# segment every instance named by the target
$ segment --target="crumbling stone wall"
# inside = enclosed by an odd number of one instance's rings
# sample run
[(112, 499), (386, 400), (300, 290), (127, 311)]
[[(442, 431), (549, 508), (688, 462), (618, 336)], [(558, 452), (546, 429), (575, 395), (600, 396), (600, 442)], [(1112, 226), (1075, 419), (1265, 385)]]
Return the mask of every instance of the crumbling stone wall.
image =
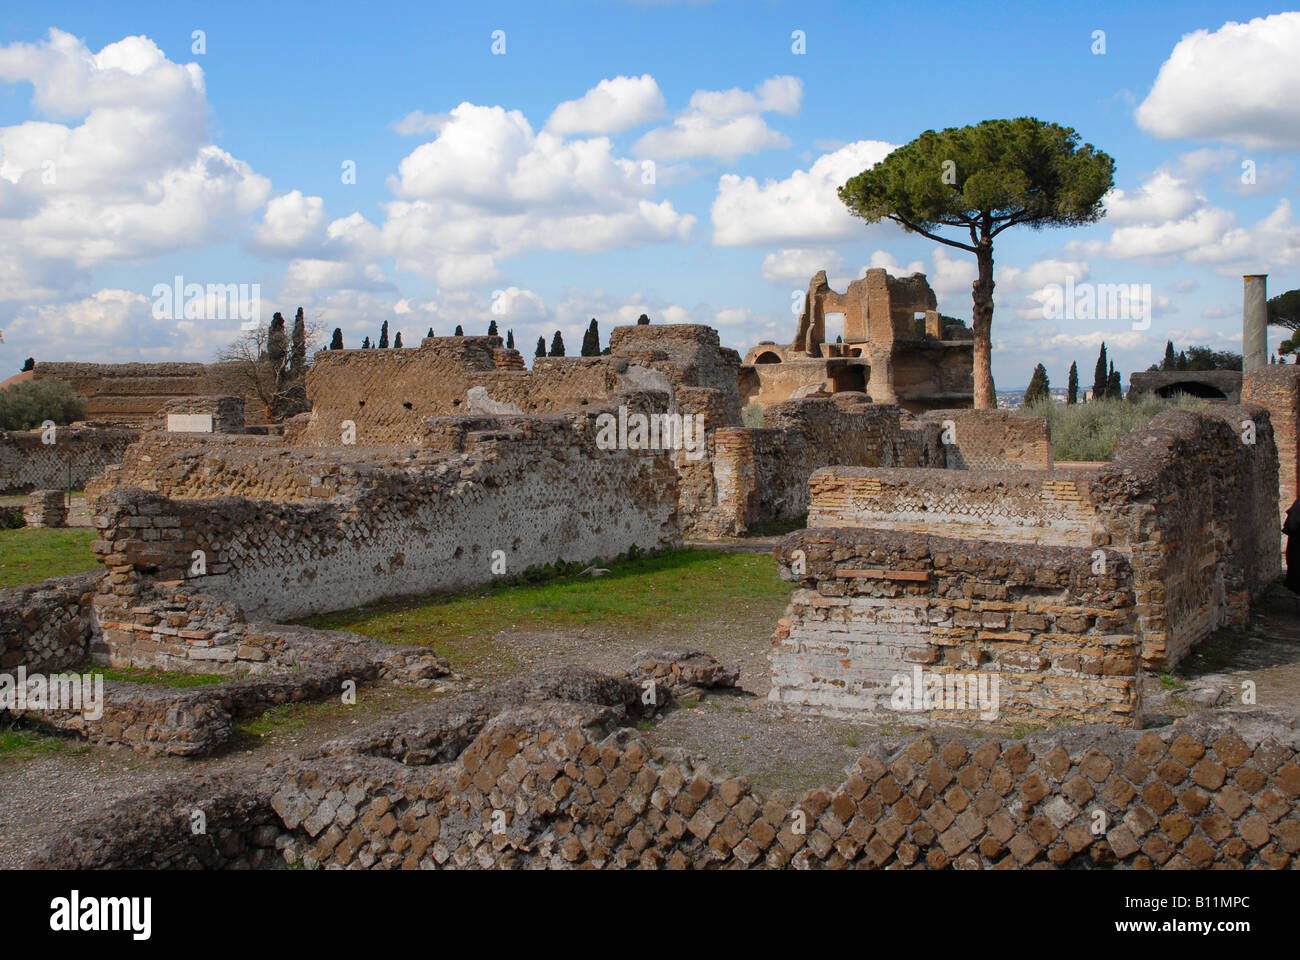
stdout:
[[(339, 445), (345, 420), (354, 423), (357, 444), (375, 446), (417, 443), (423, 419), (440, 416), (553, 412), (608, 402), (618, 392), (652, 389), (670, 392), (678, 405), (686, 388), (704, 388), (720, 392), (719, 420), (707, 426), (740, 423), (737, 352), (720, 347), (717, 331), (705, 326), (678, 324), (614, 328), (610, 339), (611, 355), (596, 357), (537, 358), (531, 371), (503, 362), (500, 337), (427, 337), (418, 349), (321, 351), (308, 374), (307, 388), (313, 409), (305, 429), (293, 432), (294, 442), (315, 446)], [(477, 387), (484, 391), (477, 409), (471, 391)]]
[(1280, 573), (1273, 502), (1277, 486), (1277, 455), (1269, 416), (1261, 406), (1222, 405), (1205, 414), (1174, 410), (1157, 415), (1146, 428), (1118, 440), (1113, 461), (1090, 476), (1089, 493), (1104, 532), (1096, 542), (1128, 553), (1134, 569), (1134, 588), (1146, 664), (1156, 670), (1175, 665), (1194, 645), (1222, 626), (1247, 624), (1252, 603)]
[(1207, 370), (1203, 371), (1142, 371), (1131, 373), (1127, 399), (1132, 402), (1151, 396), (1168, 397), (1182, 393), (1214, 400), (1221, 400), (1233, 403), (1246, 402), (1258, 402), (1242, 395), (1243, 373), (1238, 370)]
[(65, 492), (61, 490), (39, 490), (30, 492), (27, 505), (22, 509), (25, 526), (35, 528), (62, 528), (68, 526), (68, 506)]
[(1033, 470), (1049, 470), (1053, 467), (1050, 442), (1050, 431), (1046, 418), (1005, 410), (946, 409), (926, 412), (919, 420), (952, 427), (944, 432), (948, 469), (999, 470), (1011, 468), (1025, 468)]
[(53, 434), (54, 443), (44, 443), (42, 430), (0, 432), (0, 494), (38, 489), (66, 489), (71, 461), (71, 481), (74, 489), (79, 489), (109, 467), (120, 462), (128, 446), (140, 437), (139, 430), (82, 426), (57, 426)]
[[(94, 547), (125, 588), (138, 576), (164, 580), (185, 579), (196, 589), (233, 602), (253, 615), (283, 620), (380, 598), (485, 584), (501, 574), (493, 569), (494, 551), (501, 551), (506, 576), (521, 573), (530, 566), (619, 555), (632, 547), (649, 550), (679, 542), (676, 475), (669, 457), (657, 451), (603, 451), (597, 448), (594, 416), (518, 417), (516, 425), (466, 436), (466, 452), (390, 468), (363, 460), (349, 468), (357, 481), (329, 500), (277, 502), (229, 497), (197, 500), (173, 499), (128, 487), (100, 495), (95, 523), (102, 533)], [(202, 551), (205, 572), (192, 575), (194, 551)]]
[(1133, 601), (1144, 663), (1150, 669), (1167, 669), (1218, 627), (1247, 623), (1252, 605), (1280, 571), (1273, 513), (1276, 454), (1268, 414), (1260, 407), (1222, 405), (1207, 413), (1165, 411), (1146, 428), (1118, 441), (1113, 462), (1093, 470), (911, 470), (835, 467), (815, 472), (810, 482), (809, 527), (821, 530), (845, 527), (957, 537), (977, 549), (976, 540), (1030, 551), (1029, 543), (1102, 551), (1105, 565), (1118, 555), (1131, 564)]
[(816, 527), (852, 526), (937, 532), (953, 527), (963, 537), (989, 536), (1001, 539), (1083, 545), (1090, 543), (1099, 519), (1090, 497), (1090, 475), (1087, 471), (1011, 470), (898, 469), (836, 466), (815, 471), (808, 482), (811, 499), (808, 525)]
[(245, 428), (245, 403), (240, 396), (195, 396), (165, 401), (163, 405), (159, 428), (167, 431), (213, 433), (217, 434), (242, 433)]
[(757, 522), (796, 519), (808, 512), (810, 500), (808, 480), (818, 468), (830, 464), (865, 464), (873, 466), (914, 466), (927, 461), (935, 449), (924, 429), (903, 430), (898, 406), (883, 404), (841, 404), (829, 398), (811, 398), (775, 404), (764, 412), (764, 428), (722, 428), (714, 433), (711, 468), (715, 496), (709, 511), (695, 520), (693, 531), (710, 536), (735, 536)]
[(307, 375), (307, 393), (312, 405), (311, 416), (299, 442), (314, 446), (334, 446), (342, 443), (343, 422), (350, 421), (355, 425), (356, 444), (367, 446), (414, 443), (421, 418), (457, 414), (470, 386), (470, 373), (495, 371), (494, 352), (503, 346), (500, 337), (427, 337), (418, 349), (389, 349), (318, 351)]
[(1300, 494), (1297, 483), (1300, 478), (1300, 459), (1297, 455), (1297, 429), (1300, 424), (1300, 366), (1281, 364), (1261, 366), (1245, 372), (1241, 390), (1242, 403), (1261, 406), (1268, 411), (1277, 451), (1279, 475), (1278, 501), (1280, 522), (1284, 520), (1286, 511)]
[(86, 419), (126, 426), (139, 427), (154, 423), (165, 402), (170, 399), (202, 395), (233, 395), (245, 398), (250, 422), (266, 423), (265, 408), (250, 386), (246, 366), (236, 362), (206, 364), (177, 362), (104, 364), (73, 362), (38, 362), (33, 371), (33, 379), (55, 378), (67, 382), (76, 394), (86, 401)]
[[(953, 722), (1113, 722), (1141, 725), (1141, 649), (1136, 637), (1131, 569), (1121, 556), (1112, 557), (1104, 575), (1094, 574), (1090, 548), (1014, 545), (853, 528), (813, 528), (786, 537), (777, 551), (783, 578), (800, 583), (777, 629), (772, 652), (772, 701), (832, 715), (854, 715), (919, 724)], [(891, 701), (900, 677), (912, 684), (915, 668), (964, 682), (974, 674), (996, 674), (994, 715), (983, 717), (977, 704), (900, 712)]]
[(280, 438), (242, 435), (200, 435), (157, 432), (147, 433), (125, 452), (122, 463), (85, 487), (90, 502), (109, 489), (135, 487), (183, 499), (236, 496), (282, 502), (330, 498), (347, 492), (366, 482), (367, 467), (394, 467), (411, 462), (412, 449), (348, 447), (322, 448), (290, 448)]
[[(273, 862), (351, 869), (668, 868), (673, 869), (1016, 868), (1286, 868), (1300, 852), (1300, 741), (1292, 722), (1260, 712), (1201, 715), (1146, 733), (1108, 725), (1063, 728), (1010, 740), (934, 733), (875, 741), (838, 781), (789, 798), (771, 795), (679, 752), (656, 752), (628, 725), (638, 704), (635, 685), (611, 678), (546, 675), (428, 705), (255, 775), (187, 778), (163, 789), (115, 803), (33, 853), (25, 867), (67, 869), (270, 866)], [(193, 834), (193, 811), (204, 812), (209, 832)]]
[(102, 570), (84, 574), (49, 579), (39, 584), (0, 590), (0, 669), (9, 670), (24, 665), (31, 673), (55, 673), (85, 662), (98, 631), (92, 603), (99, 584), (105, 578)]

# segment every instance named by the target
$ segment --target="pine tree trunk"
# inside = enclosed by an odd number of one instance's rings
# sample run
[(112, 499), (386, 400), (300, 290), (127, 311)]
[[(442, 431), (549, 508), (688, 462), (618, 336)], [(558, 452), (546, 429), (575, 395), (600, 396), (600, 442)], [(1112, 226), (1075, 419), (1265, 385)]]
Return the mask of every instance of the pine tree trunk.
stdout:
[(975, 409), (991, 409), (996, 407), (995, 389), (991, 371), (991, 324), (993, 312), (993, 261), (991, 240), (985, 239), (977, 247), (978, 276), (973, 285), (973, 310), (974, 354), (973, 358), (974, 404)]

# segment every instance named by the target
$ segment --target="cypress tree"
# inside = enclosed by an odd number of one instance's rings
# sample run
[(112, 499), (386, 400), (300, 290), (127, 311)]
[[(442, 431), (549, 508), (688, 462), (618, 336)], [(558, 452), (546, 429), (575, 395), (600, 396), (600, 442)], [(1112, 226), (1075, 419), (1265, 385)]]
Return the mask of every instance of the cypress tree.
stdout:
[(434, 336), (434, 332), (432, 327), (430, 327), (426, 335), (428, 338), (432, 338)]
[(299, 376), (305, 371), (306, 361), (306, 339), (305, 320), (303, 308), (299, 307), (296, 313), (292, 331), (292, 340), (290, 368), (294, 376)]
[(1161, 370), (1166, 371), (1174, 370), (1177, 360), (1172, 341), (1168, 340), (1166, 346), (1164, 357), (1161, 366)]
[(1108, 377), (1106, 397), (1109, 399), (1123, 399), (1123, 392), (1119, 372), (1114, 370), (1113, 365)]
[(34, 371), (35, 359), (30, 357), (26, 359), (20, 372)]
[(490, 322), (487, 333), (488, 336), (498, 336), (498, 330), (496, 321), (493, 318)]
[(561, 357), (565, 356), (565, 348), (561, 332), (557, 329), (552, 340), (549, 355), (553, 357)]
[(535, 357), (546, 357), (546, 347), (544, 337), (539, 336), (535, 353)]
[(378, 346), (381, 350), (389, 347), (389, 328), (388, 321), (383, 321), (381, 328), (381, 332)]
[(596, 319), (592, 318), (589, 326), (584, 334), (583, 341), (581, 346), (580, 355), (586, 357), (600, 355), (600, 338)]
[(638, 317), (637, 321), (637, 325), (649, 325), (650, 321), (647, 315), (643, 313)]
[(343, 338), (340, 327), (334, 329), (329, 349), (332, 350), (340, 350), (344, 349)]
[(462, 326), (458, 324), (455, 329), (454, 336), (459, 337), (464, 337)]
[(1092, 395), (1095, 400), (1103, 398), (1106, 394), (1108, 380), (1106, 350), (1104, 341), (1101, 346), (1095, 369)]
[(515, 349), (515, 344), (512, 330), (508, 330), (506, 344), (507, 349)]
[(1045, 400), (1049, 397), (1049, 380), (1044, 364), (1038, 363), (1034, 370), (1029, 384), (1024, 395), (1024, 404), (1028, 405)]
[(401, 333), (402, 332), (398, 331), (395, 337), (393, 345), (394, 347), (399, 349), (402, 348), (402, 340)]
[(266, 349), (267, 359), (271, 364), (273, 373), (277, 378), (284, 368), (287, 359), (289, 347), (285, 330), (285, 322), (281, 313), (275, 312), (268, 329)]
[(362, 349), (371, 349), (371, 344), (368, 336), (363, 339)]
[(1079, 384), (1078, 379), (1077, 363), (1072, 362), (1069, 372), (1068, 383), (1067, 405), (1076, 405), (1078, 400), (1078, 388)]

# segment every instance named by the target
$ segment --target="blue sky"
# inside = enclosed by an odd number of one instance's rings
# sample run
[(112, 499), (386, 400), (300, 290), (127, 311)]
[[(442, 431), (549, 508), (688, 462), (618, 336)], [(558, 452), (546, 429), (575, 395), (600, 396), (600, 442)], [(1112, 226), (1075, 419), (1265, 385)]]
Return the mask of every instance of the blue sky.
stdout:
[[(839, 182), (925, 130), (1026, 114), (1070, 126), (1116, 159), (1116, 191), (1100, 224), (1068, 230), (1011, 230), (999, 237), (993, 366), (999, 389), (1021, 388), (1039, 360), (1060, 386), (1073, 359), (1088, 376), (1103, 338), (1124, 376), (1159, 359), (1166, 340), (1240, 350), (1241, 273), (1268, 273), (1271, 294), (1300, 286), (1294, 159), (1300, 139), (1300, 14), (1221, 3), (1182, 3), (1176, 11), (1105, 2), (1068, 10), (1052, 5), (760, 3), (176, 4), (7, 4), (0, 25), (0, 371), (13, 372), (24, 359), (210, 359), (239, 332), (237, 320), (154, 317), (152, 288), (181, 274), (188, 283), (259, 283), (263, 315), (303, 307), (327, 331), (339, 325), (350, 347), (388, 320), (412, 346), (426, 330), (480, 332), (494, 317), (530, 356), (537, 337), (561, 328), (573, 353), (592, 315), (604, 332), (644, 311), (657, 321), (713, 323), (734, 348), (793, 337), (792, 293), (824, 266), (838, 290), (870, 264), (927, 272), (945, 313), (969, 319), (973, 257), (893, 227), (850, 220), (833, 194)], [(1046, 319), (1043, 288), (1069, 279), (1076, 284), (1150, 284), (1151, 329), (1120, 319)], [(504, 54), (493, 54), (493, 31), (504, 31)], [(803, 31), (806, 53), (794, 53), (793, 32)], [(355, 164), (355, 183), (342, 182), (346, 162)]]

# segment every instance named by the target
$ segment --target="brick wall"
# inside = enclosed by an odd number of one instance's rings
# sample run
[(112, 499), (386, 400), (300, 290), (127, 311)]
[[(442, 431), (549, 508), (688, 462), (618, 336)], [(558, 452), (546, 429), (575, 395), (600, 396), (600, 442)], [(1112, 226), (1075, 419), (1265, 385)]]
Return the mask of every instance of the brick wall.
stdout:
[(1278, 501), (1280, 518), (1284, 520), (1286, 511), (1300, 494), (1296, 484), (1300, 473), (1300, 459), (1297, 455), (1297, 427), (1300, 422), (1300, 369), (1294, 365), (1264, 365), (1245, 373), (1241, 391), (1242, 403), (1262, 406), (1268, 411), (1277, 449), (1279, 481)]
[(694, 531), (711, 536), (737, 535), (755, 523), (799, 518), (809, 511), (809, 477), (827, 464), (862, 464), (874, 466), (912, 466), (928, 461), (935, 448), (926, 442), (930, 432), (924, 429), (901, 429), (899, 408), (884, 404), (842, 405), (826, 397), (776, 403), (765, 410), (763, 429), (721, 428), (714, 433), (712, 455), (713, 501), (708, 512), (695, 520)]
[(138, 427), (154, 423), (165, 402), (170, 399), (201, 395), (234, 395), (244, 397), (250, 422), (266, 423), (265, 409), (248, 384), (247, 368), (241, 363), (133, 363), (113, 364), (43, 362), (35, 364), (33, 379), (55, 378), (69, 383), (75, 392), (86, 401), (86, 420), (98, 420)]
[(729, 778), (687, 761), (658, 760), (634, 733), (607, 733), (599, 715), (574, 705), (514, 711), (497, 717), (453, 763), (423, 768), (365, 756), (312, 759), (284, 772), (273, 788), (272, 804), (285, 828), (293, 831), (292, 862), (352, 869), (636, 868), (701, 869), (790, 868), (803, 869), (1244, 868), (1289, 866), (1300, 851), (1300, 780), (1295, 729), (1277, 720), (1246, 718), (1235, 727), (1224, 719), (1186, 721), (1156, 733), (1084, 728), (1013, 740), (931, 736), (874, 745), (838, 783), (808, 791), (791, 802), (764, 796), (741, 778)]
[(10, 670), (22, 664), (29, 672), (52, 673), (76, 666), (86, 661), (90, 646), (98, 634), (92, 603), (103, 574), (101, 570), (89, 573), (49, 579), (40, 584), (0, 590), (0, 669)]
[(1219, 405), (1206, 414), (1174, 410), (1158, 414), (1147, 427), (1117, 441), (1113, 462), (1091, 474), (1088, 490), (1102, 530), (1096, 541), (1128, 554), (1134, 570), (1134, 589), (1146, 665), (1153, 669), (1166, 669), (1181, 660), (1191, 647), (1222, 626), (1247, 624), (1252, 603), (1280, 573), (1273, 505), (1276, 488), (1276, 451), (1268, 414), (1258, 406)]
[[(126, 594), (137, 577), (192, 580), (195, 588), (235, 603), (253, 615), (281, 619), (347, 607), (378, 598), (476, 585), (493, 581), (492, 552), (503, 551), (506, 575), (516, 575), (533, 565), (616, 556), (633, 547), (652, 549), (679, 542), (676, 475), (669, 457), (652, 452), (598, 450), (594, 416), (516, 418), (516, 425), (466, 436), (465, 453), (401, 466), (383, 466), (361, 458), (340, 471), (350, 482), (328, 500), (280, 501), (236, 497), (173, 499), (132, 488), (111, 490), (99, 498), (95, 523), (101, 532), (96, 548)], [(206, 573), (190, 579), (191, 557), (195, 550), (204, 551)], [(292, 463), (293, 448), (284, 448), (282, 457)], [(285, 468), (288, 474), (305, 472), (301, 465)], [(220, 456), (211, 448), (203, 457)]]
[(951, 469), (986, 470), (1006, 469), (1012, 467), (1042, 470), (1052, 469), (1049, 426), (1046, 419), (1006, 410), (947, 409), (930, 411), (920, 418), (925, 422), (952, 423), (952, 430), (946, 433), (947, 467)]
[[(1125, 559), (1113, 555), (1104, 575), (1094, 573), (1091, 549), (980, 542), (865, 529), (809, 529), (785, 538), (778, 551), (783, 577), (800, 583), (775, 634), (772, 652), (772, 701), (832, 715), (866, 716), (918, 724), (979, 721), (1051, 723), (1108, 721), (1141, 725), (1140, 646), (1136, 638), (1131, 572)], [(915, 710), (919, 699), (905, 699), (901, 712), (891, 701), (895, 690), (915, 677), (915, 666), (931, 675), (965, 681), (979, 674), (987, 675), (986, 690), (997, 695), (994, 716), (982, 716), (977, 706)]]
[(911, 470), (835, 467), (815, 472), (810, 482), (809, 527), (823, 529), (845, 526), (956, 536), (964, 539), (1108, 549), (1126, 557), (1133, 568), (1133, 589), (1145, 665), (1166, 670), (1218, 627), (1247, 623), (1251, 606), (1280, 572), (1274, 514), (1276, 450), (1267, 412), (1256, 406), (1219, 405), (1209, 412), (1168, 411), (1155, 417), (1149, 426), (1118, 441), (1113, 462), (1094, 470)]
[(58, 426), (54, 431), (52, 444), (43, 443), (43, 430), (0, 432), (0, 494), (38, 489), (66, 489), (70, 460), (72, 487), (79, 490), (112, 465), (120, 462), (128, 446), (140, 437), (139, 431), (130, 429), (71, 426)]

